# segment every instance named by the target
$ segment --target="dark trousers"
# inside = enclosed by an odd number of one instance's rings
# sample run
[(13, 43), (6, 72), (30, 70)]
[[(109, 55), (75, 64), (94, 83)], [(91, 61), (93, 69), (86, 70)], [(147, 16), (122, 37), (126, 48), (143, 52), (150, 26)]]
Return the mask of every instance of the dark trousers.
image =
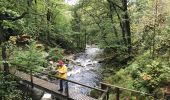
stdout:
[(65, 89), (66, 92), (68, 88), (68, 82), (65, 81), (60, 79), (60, 88), (62, 91), (64, 87)]

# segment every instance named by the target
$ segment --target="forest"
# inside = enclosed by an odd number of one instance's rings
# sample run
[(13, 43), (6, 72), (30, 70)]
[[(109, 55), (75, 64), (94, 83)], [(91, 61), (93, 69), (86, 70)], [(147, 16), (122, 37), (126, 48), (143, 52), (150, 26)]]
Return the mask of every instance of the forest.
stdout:
[[(170, 5), (170, 0), (0, 0), (0, 100), (44, 100), (42, 99), (36, 99), (24, 92), (20, 85), (21, 78), (19, 78), (15, 75), (16, 69), (35, 76), (37, 71), (42, 71), (49, 68), (50, 61), (57, 62), (61, 60), (72, 62), (72, 64), (68, 64), (68, 73), (72, 73), (71, 69), (77, 72), (80, 66), (82, 70), (86, 70), (87, 66), (92, 66), (94, 69), (89, 71), (101, 74), (99, 81), (112, 85), (124, 88), (126, 89), (121, 90), (119, 99), (114, 100), (170, 100)], [(92, 52), (93, 46), (98, 49), (102, 50), (95, 59), (99, 59), (96, 65), (90, 64), (82, 65), (85, 63), (90, 63), (88, 56), (79, 56), (87, 53), (93, 55), (97, 53), (97, 51)], [(113, 100), (117, 95), (114, 89), (109, 89), (107, 100)], [(74, 54), (75, 57), (84, 57), (89, 61), (83, 60), (79, 62), (73, 58), (65, 59)], [(94, 97), (98, 96), (98, 92), (92, 89), (88, 95)], [(69, 79), (73, 81), (84, 82), (77, 79), (79, 78), (72, 78), (74, 74)], [(83, 80), (86, 80), (84, 84), (88, 85), (89, 81), (85, 79), (89, 76), (84, 76)], [(145, 96), (145, 93), (152, 94), (154, 98)], [(76, 68), (69, 67), (75, 63)], [(140, 93), (129, 91), (128, 90), (140, 91)], [(101, 64), (99, 68), (97, 67), (97, 64)], [(91, 73), (89, 77), (94, 76)], [(91, 85), (95, 87), (98, 85)], [(93, 71), (96, 67), (97, 70)]]

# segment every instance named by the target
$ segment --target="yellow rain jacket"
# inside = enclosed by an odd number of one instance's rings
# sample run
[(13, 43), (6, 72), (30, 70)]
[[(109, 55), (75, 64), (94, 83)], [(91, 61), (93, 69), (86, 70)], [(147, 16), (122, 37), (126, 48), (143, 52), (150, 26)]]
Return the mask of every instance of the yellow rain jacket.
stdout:
[(63, 66), (59, 66), (57, 70), (58, 72), (57, 77), (59, 77), (65, 79), (67, 78), (67, 68), (64, 64)]

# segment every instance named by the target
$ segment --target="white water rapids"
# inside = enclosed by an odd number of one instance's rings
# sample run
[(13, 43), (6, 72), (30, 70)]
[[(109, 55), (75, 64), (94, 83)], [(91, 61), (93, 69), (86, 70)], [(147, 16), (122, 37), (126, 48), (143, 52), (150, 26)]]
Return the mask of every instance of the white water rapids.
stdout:
[[(78, 54), (77, 53), (75, 58), (74, 61), (74, 62), (78, 64), (75, 65), (71, 63), (70, 62), (67, 66), (70, 70), (68, 72), (68, 79), (74, 81), (90, 86), (95, 87), (98, 85), (101, 78), (101, 76), (99, 72), (98, 71), (99, 67), (100, 69), (100, 65), (97, 60), (95, 60), (97, 55), (101, 53), (102, 53), (103, 50), (100, 49), (95, 46), (93, 46), (87, 45), (86, 48), (85, 52), (83, 52)], [(71, 89), (73, 91), (80, 92), (84, 94), (89, 94), (91, 89), (83, 87), (79, 85), (76, 85), (72, 83), (67, 84), (69, 85), (69, 90)], [(42, 96), (42, 100), (51, 100), (51, 94), (45, 93), (43, 97)]]

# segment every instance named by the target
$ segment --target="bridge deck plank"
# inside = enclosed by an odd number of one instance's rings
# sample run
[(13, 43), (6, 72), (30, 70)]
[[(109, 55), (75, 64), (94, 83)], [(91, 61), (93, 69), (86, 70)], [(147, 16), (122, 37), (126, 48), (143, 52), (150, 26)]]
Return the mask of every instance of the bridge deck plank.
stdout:
[[(66, 96), (65, 92), (61, 92), (57, 91), (59, 89), (59, 85), (54, 83), (49, 82), (38, 78), (37, 77), (33, 77), (33, 83), (36, 87), (37, 86), (42, 89), (46, 91), (60, 95), (66, 98)], [(69, 91), (69, 98), (75, 100), (98, 100), (91, 97), (78, 93), (77, 92)], [(27, 74), (19, 71), (17, 71), (15, 75), (21, 78), (23, 79), (21, 80), (23, 80), (30, 83), (31, 82), (30, 75)]]

